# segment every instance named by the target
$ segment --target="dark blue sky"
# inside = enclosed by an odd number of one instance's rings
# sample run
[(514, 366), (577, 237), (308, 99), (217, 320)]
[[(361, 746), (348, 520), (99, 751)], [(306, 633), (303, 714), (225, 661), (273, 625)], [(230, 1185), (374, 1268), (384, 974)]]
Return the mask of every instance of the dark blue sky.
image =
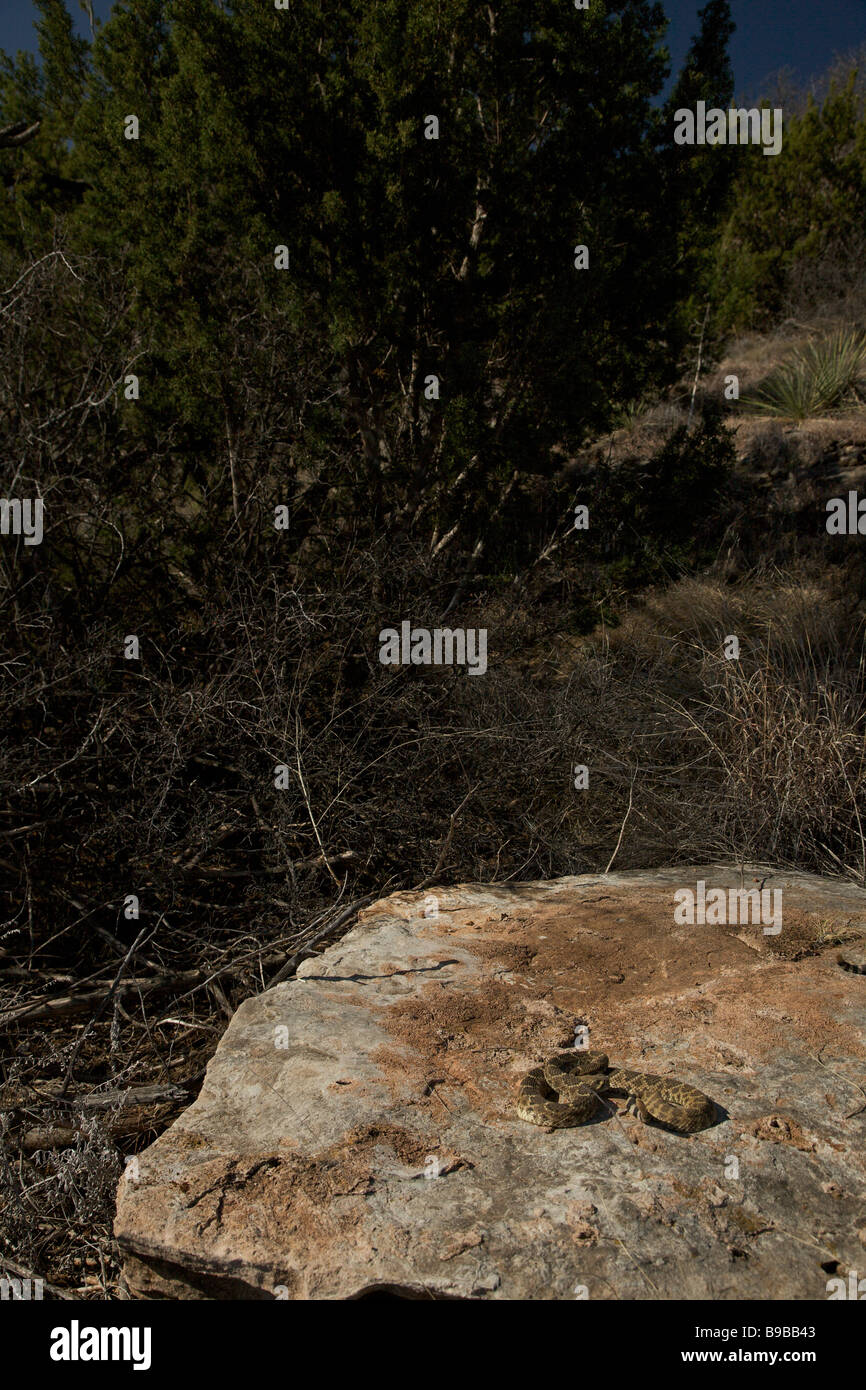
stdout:
[[(755, 96), (766, 83), (766, 79), (783, 67), (793, 68), (803, 80), (822, 74), (837, 53), (843, 53), (866, 41), (866, 0), (733, 0), (732, 8), (737, 27), (731, 46), (738, 95)], [(0, 47), (13, 54), (18, 48), (35, 48), (33, 24), (34, 8), (30, 0), (0, 0)], [(675, 69), (679, 66), (696, 26), (696, 15), (704, 0), (661, 0), (671, 21), (668, 40)], [(104, 19), (110, 11), (112, 0), (93, 0), (94, 14)], [(80, 20), (81, 31), (85, 33), (87, 21), (76, 0), (68, 6)]]

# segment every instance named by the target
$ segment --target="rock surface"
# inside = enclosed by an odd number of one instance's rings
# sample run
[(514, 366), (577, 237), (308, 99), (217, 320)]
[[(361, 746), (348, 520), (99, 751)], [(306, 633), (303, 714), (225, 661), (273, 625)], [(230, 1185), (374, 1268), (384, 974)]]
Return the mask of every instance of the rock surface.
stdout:
[[(350, 934), (299, 969), (297, 978), (244, 1002), (229, 1024), (196, 1102), (143, 1154), (119, 1188), (116, 1231), (131, 1292), (138, 1297), (344, 1299), (382, 1291), (408, 1297), (507, 1299), (826, 1299), (828, 1279), (866, 1265), (866, 976), (839, 965), (840, 943), (863, 953), (866, 891), (844, 882), (778, 872), (765, 885), (783, 891), (783, 931), (772, 937), (760, 925), (684, 926), (674, 923), (674, 890), (685, 887), (757, 887), (767, 870), (711, 865), (490, 887), (464, 885), (425, 894), (395, 894), (367, 908)], [(519, 1079), (539, 1058), (572, 1042), (580, 1026), (588, 1027), (587, 1044), (616, 1063), (679, 1077), (710, 1094), (720, 1108), (717, 1125), (687, 1138), (642, 1124), (616, 1106), (583, 1127), (548, 1133), (520, 1122), (512, 1106)]]

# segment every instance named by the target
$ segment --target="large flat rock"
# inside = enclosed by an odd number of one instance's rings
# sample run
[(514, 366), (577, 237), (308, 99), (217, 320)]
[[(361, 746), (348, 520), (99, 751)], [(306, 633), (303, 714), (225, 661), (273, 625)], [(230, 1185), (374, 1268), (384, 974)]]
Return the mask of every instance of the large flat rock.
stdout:
[[(344, 939), (300, 967), (298, 977), (242, 1004), (218, 1047), (197, 1100), (139, 1159), (138, 1172), (120, 1183), (116, 1227), (130, 1289), (140, 1297), (344, 1299), (384, 1290), (408, 1297), (522, 1299), (825, 1299), (828, 1279), (866, 1263), (864, 1132), (866, 1128), (866, 975), (841, 968), (834, 938), (866, 930), (866, 891), (840, 881), (776, 872), (765, 886), (783, 891), (782, 932), (771, 937), (759, 925), (676, 925), (674, 893), (677, 888), (757, 886), (766, 870), (710, 865), (500, 886), (465, 885), (435, 891), (439, 917), (428, 916), (431, 894), (396, 894), (369, 907)], [(708, 1092), (720, 1107), (717, 1125), (687, 1138), (647, 1125), (619, 1109), (578, 1128), (548, 1133), (519, 1121), (512, 1105), (521, 1075), (546, 1054), (571, 1043), (584, 1025), (592, 1048), (608, 1051), (612, 1062), (678, 1077)]]

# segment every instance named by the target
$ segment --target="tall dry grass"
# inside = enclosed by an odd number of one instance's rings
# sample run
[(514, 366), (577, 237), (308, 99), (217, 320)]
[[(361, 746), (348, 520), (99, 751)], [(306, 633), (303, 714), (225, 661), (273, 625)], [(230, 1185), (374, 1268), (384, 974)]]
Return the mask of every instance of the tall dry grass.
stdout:
[[(836, 873), (866, 882), (864, 739), (866, 735), (866, 684), (864, 680), (863, 621), (847, 603), (814, 584), (797, 583), (778, 574), (731, 589), (712, 580), (688, 579), (648, 599), (619, 630), (594, 641), (590, 665), (607, 667), (603, 704), (594, 717), (608, 750), (616, 740), (622, 758), (636, 769), (651, 756), (652, 769), (635, 781), (638, 810), (646, 828), (653, 824), (657, 835), (677, 822), (670, 798), (659, 791), (676, 785), (682, 797), (682, 853), (699, 857), (719, 855)], [(733, 635), (741, 642), (738, 661), (724, 656), (725, 639)], [(621, 854), (632, 848), (626, 836)]]

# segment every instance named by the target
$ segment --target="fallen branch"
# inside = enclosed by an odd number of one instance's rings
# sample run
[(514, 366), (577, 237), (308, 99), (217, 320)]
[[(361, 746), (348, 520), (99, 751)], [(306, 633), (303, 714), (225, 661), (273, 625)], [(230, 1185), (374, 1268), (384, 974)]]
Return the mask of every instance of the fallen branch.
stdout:
[(156, 1105), (188, 1100), (193, 1082), (158, 1084), (148, 1084), (136, 1087), (95, 1092), (91, 1091), (62, 1096), (62, 1081), (47, 1081), (40, 1086), (22, 1087), (13, 1096), (11, 1104), (7, 1101), (0, 1105), (0, 1110), (42, 1106), (52, 1106), (62, 1103), (81, 1110), (107, 1110), (118, 1107)]
[(379, 892), (374, 892), (352, 902), (315, 935), (285, 963), (269, 983), (269, 989), (290, 977), (304, 958), (312, 953), (312, 949), (363, 907), (374, 901), (380, 896)]
[(43, 1292), (48, 1292), (51, 1297), (63, 1300), (75, 1300), (75, 1294), (52, 1284), (39, 1276), (29, 1269), (15, 1262), (4, 1255), (0, 1255), (0, 1271), (4, 1272), (17, 1279), (25, 1279), (30, 1281), (31, 1285), (37, 1281), (41, 1285)]
[[(174, 1101), (154, 1106), (135, 1107), (123, 1112), (105, 1117), (105, 1127), (113, 1140), (132, 1138), (171, 1118), (177, 1110), (178, 1102)], [(62, 1123), (45, 1126), (38, 1126), (25, 1132), (21, 1141), (22, 1152), (27, 1153), (72, 1147), (82, 1138), (88, 1138), (88, 1131), (79, 1124)]]
[(106, 1002), (112, 997), (192, 986), (204, 982), (204, 971), (195, 969), (171, 975), (129, 979), (110, 986), (78, 995), (72, 994), (35, 1002), (7, 1011), (0, 1015), (0, 1031), (5, 1031), (16, 1024), (24, 1022), (38, 1022), (65, 1017), (88, 1010)]

